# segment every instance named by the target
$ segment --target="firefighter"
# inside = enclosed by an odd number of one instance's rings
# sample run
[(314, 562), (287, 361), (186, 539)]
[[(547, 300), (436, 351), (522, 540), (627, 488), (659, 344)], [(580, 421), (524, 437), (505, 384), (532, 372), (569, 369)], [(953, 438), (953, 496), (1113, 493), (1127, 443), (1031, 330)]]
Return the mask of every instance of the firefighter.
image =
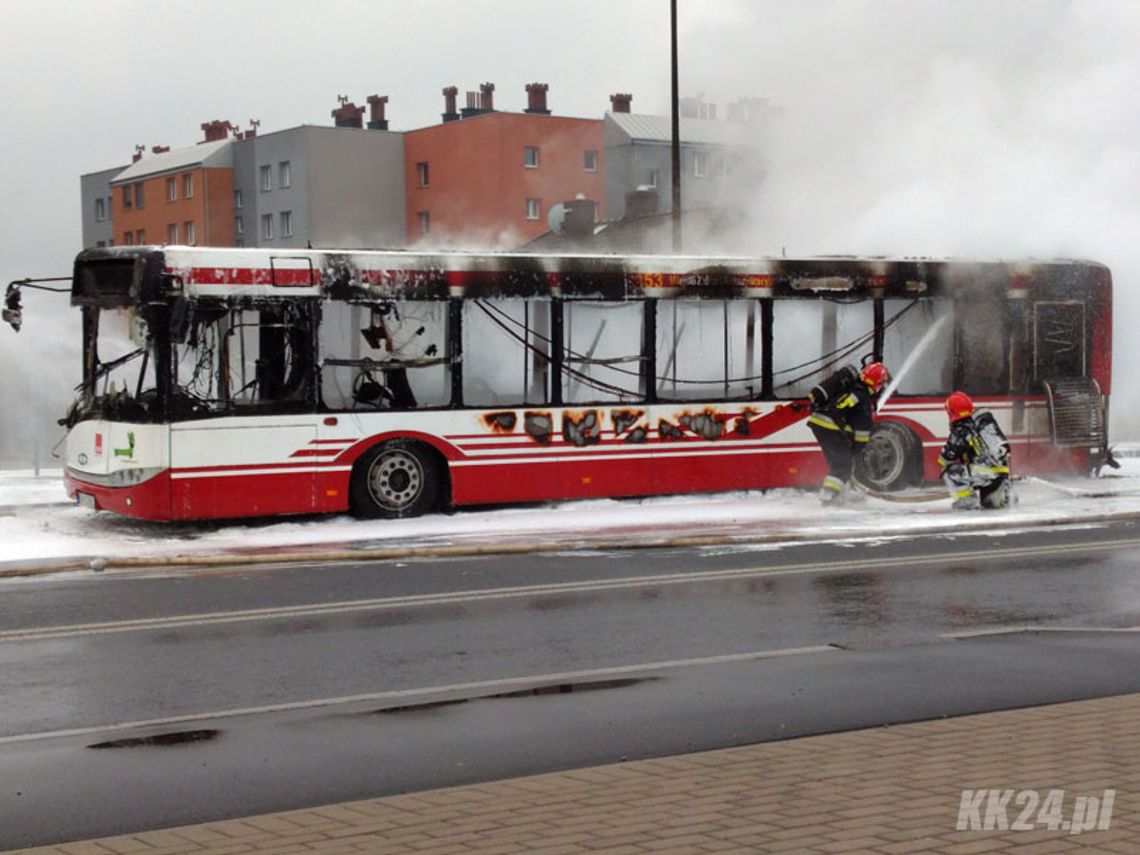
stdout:
[(810, 391), (809, 396), (811, 411), (808, 423), (828, 463), (829, 471), (823, 482), (820, 497), (822, 504), (832, 504), (844, 501), (857, 455), (862, 452), (870, 438), (876, 398), (889, 380), (889, 372), (881, 362), (871, 362), (858, 371), (851, 365), (844, 366)]
[(960, 391), (955, 391), (946, 399), (945, 407), (950, 423), (949, 435), (938, 461), (942, 468), (942, 479), (950, 493), (954, 510), (993, 509), (1008, 507), (1017, 501), (1012, 489), (1009, 443), (990, 412), (976, 409), (972, 398)]

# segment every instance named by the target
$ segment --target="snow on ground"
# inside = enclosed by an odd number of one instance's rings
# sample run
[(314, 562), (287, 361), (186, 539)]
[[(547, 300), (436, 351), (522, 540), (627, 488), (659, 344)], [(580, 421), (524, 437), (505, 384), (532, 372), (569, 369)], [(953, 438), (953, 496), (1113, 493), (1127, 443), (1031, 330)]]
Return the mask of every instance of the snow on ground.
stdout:
[[(578, 547), (665, 543), (680, 538), (769, 543), (805, 539), (861, 539), (967, 527), (1000, 530), (1049, 522), (1091, 523), (1105, 515), (1140, 514), (1140, 456), (1121, 457), (1122, 467), (1096, 480), (1074, 477), (1019, 480), (1019, 506), (1009, 511), (953, 512), (948, 498), (922, 501), (891, 501), (870, 497), (845, 508), (823, 508), (812, 491), (781, 490), (623, 500), (594, 500), (503, 508), (466, 510), (408, 520), (357, 520), (344, 515), (233, 522), (163, 524), (124, 519), (105, 512), (96, 513), (67, 502), (59, 472), (0, 472), (0, 568), (48, 565), (78, 558), (164, 560), (238, 554), (310, 553), (450, 547), (479, 549), (540, 543)], [(909, 496), (931, 495), (930, 487)]]

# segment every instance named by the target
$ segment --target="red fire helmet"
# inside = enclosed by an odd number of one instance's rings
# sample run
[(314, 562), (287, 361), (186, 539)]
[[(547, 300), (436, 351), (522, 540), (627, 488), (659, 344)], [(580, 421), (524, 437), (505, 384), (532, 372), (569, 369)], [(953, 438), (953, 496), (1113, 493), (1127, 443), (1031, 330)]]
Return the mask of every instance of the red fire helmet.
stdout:
[(863, 383), (872, 389), (873, 392), (878, 392), (885, 386), (889, 379), (889, 373), (886, 367), (880, 362), (873, 362), (864, 366), (860, 373), (860, 377)]
[(975, 408), (974, 403), (970, 397), (965, 393), (960, 391), (955, 391), (945, 400), (945, 407), (947, 414), (951, 421), (971, 416)]

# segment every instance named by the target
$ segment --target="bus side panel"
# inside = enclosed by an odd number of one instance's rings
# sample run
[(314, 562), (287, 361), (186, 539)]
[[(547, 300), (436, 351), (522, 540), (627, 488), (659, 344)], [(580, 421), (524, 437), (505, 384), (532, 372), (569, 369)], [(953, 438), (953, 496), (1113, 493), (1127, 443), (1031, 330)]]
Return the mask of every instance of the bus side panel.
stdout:
[(560, 499), (704, 492), (817, 484), (825, 471), (824, 461), (805, 423), (807, 410), (783, 405), (752, 406), (743, 411), (736, 405), (708, 405), (698, 407), (662, 406), (639, 408), (598, 406), (579, 409), (482, 414), (481, 423), (499, 428), (448, 437), (460, 453), (449, 460), (454, 504), (498, 503)]
[(1102, 393), (1107, 396), (1111, 393), (1112, 313), (1112, 295), (1111, 276), (1108, 270), (1103, 270), (1099, 280), (1090, 292), (1090, 320), (1091, 334), (1090, 375), (1099, 383)]
[(312, 455), (316, 436), (316, 424), (258, 420), (252, 425), (240, 418), (176, 424), (171, 431), (171, 517), (179, 520), (310, 513), (315, 510), (315, 480), (319, 464)]

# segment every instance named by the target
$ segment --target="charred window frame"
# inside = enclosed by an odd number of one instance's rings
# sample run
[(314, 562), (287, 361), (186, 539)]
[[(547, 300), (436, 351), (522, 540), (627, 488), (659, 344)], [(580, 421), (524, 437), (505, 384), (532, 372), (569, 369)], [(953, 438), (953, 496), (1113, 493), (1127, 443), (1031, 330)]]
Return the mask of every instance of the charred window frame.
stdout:
[(657, 308), (655, 343), (655, 397), (660, 400), (685, 401), (754, 399), (760, 395), (765, 375), (764, 350), (758, 337), (758, 328), (763, 329), (762, 305), (754, 299), (690, 299), (660, 301)]
[(645, 321), (644, 300), (608, 301), (592, 299), (562, 299), (561, 303), (560, 356), (559, 374), (560, 404), (610, 403), (629, 403), (644, 401), (644, 333)]
[(876, 307), (877, 300), (861, 295), (806, 293), (801, 296), (790, 296), (761, 301), (762, 317), (763, 356), (761, 396), (779, 399), (793, 399), (805, 397), (809, 389), (830, 372), (847, 363), (860, 364), (863, 358), (875, 354), (881, 340), (880, 311)]
[(280, 300), (237, 299), (188, 301), (177, 309), (180, 319), (174, 326), (182, 328), (172, 349), (173, 385), (170, 410), (172, 420), (255, 412), (263, 414), (317, 412), (316, 332), (321, 312), (320, 299)]
[(1015, 328), (1014, 315), (1006, 299), (984, 299), (976, 295), (960, 296), (954, 300), (954, 320), (953, 387), (966, 390), (973, 395), (1002, 395), (1011, 392), (1011, 351)]
[(492, 407), (542, 405), (551, 403), (553, 387), (553, 300), (547, 299), (477, 299), (461, 301), (459, 308), (462, 313), (462, 332), (460, 344), (465, 368), (462, 379), (462, 403), (470, 407)]
[(457, 405), (456, 375), (461, 360), (452, 339), (458, 334), (450, 302), (441, 300), (400, 300), (355, 298), (351, 300), (332, 300), (325, 305), (322, 317), (319, 350), (321, 408), (326, 411), (358, 411), (432, 409)]

